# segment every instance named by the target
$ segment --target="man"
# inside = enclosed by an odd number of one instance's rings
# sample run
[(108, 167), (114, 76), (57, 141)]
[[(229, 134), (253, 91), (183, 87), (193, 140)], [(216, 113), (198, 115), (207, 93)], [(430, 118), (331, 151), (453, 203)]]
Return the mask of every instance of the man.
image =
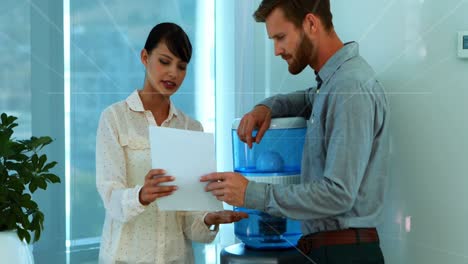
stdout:
[[(358, 52), (358, 44), (354, 42), (343, 44), (334, 30), (329, 0), (263, 0), (254, 16), (257, 22), (265, 22), (268, 35), (274, 42), (274, 53), (288, 62), (290, 74), (298, 74), (308, 65), (315, 70), (318, 87), (285, 95), (279, 95), (266, 99), (243, 117), (238, 128), (238, 136), (251, 147), (254, 142), (259, 143), (269, 126), (271, 117), (302, 116), (309, 120), (302, 160), (301, 184), (291, 185), (279, 185), (251, 182), (238, 173), (213, 173), (202, 177), (201, 181), (208, 182), (206, 189), (219, 199), (232, 205), (264, 211), (272, 215), (302, 220), (303, 237), (299, 240), (298, 247), (312, 261), (318, 263), (384, 263), (376, 227), (381, 217), (387, 175), (389, 148), (389, 115), (388, 104), (383, 87), (375, 78), (375, 73)], [(252, 138), (252, 131), (258, 127), (258, 136)]]

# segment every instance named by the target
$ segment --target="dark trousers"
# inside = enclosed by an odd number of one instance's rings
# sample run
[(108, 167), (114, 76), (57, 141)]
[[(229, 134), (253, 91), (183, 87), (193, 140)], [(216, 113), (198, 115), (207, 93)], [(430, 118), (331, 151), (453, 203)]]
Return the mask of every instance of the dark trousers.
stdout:
[(384, 264), (384, 258), (378, 242), (373, 243), (367, 243), (355, 244), (341, 245), (323, 246), (319, 248), (313, 250), (308, 254), (307, 259), (305, 263), (326, 264)]

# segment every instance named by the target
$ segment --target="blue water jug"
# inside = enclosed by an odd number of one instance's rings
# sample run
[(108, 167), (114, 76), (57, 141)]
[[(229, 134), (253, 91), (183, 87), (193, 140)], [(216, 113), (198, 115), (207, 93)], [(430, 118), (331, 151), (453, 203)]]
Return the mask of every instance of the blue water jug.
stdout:
[[(306, 130), (306, 119), (295, 117), (287, 118), (275, 118), (271, 120), (270, 128), (267, 130), (259, 144), (254, 143), (252, 149), (249, 149), (247, 144), (241, 141), (237, 135), (237, 129), (241, 119), (234, 120), (232, 127), (233, 157), (234, 171), (239, 172), (251, 181), (261, 182), (275, 184), (295, 184), (300, 182), (301, 161)], [(240, 221), (234, 224), (234, 229), (236, 237), (242, 241), (248, 247), (259, 249), (289, 248), (297, 245), (298, 239), (302, 236), (300, 221), (290, 219), (283, 217), (276, 217), (260, 211), (248, 209), (240, 207), (234, 207), (234, 211), (241, 211), (249, 214), (249, 218)], [(253, 136), (258, 132), (255, 129)]]

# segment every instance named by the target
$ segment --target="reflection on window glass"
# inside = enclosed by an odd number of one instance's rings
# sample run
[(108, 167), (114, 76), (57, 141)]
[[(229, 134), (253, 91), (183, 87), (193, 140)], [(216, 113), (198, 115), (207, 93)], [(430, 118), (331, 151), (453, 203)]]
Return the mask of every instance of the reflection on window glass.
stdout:
[[(150, 0), (140, 1), (136, 4), (123, 0), (96, 1), (92, 0), (70, 0), (70, 135), (71, 211), (71, 229), (70, 238), (76, 245), (100, 237), (105, 213), (101, 199), (96, 191), (95, 180), (95, 141), (96, 131), (101, 112), (108, 106), (127, 97), (133, 90), (142, 88), (144, 77), (144, 69), (140, 61), (140, 52), (144, 45), (148, 33), (155, 24), (162, 22), (174, 22), (180, 25), (188, 34), (193, 46), (193, 57), (183, 84), (179, 91), (171, 98), (177, 107), (193, 118), (202, 121), (205, 129), (212, 132), (214, 127), (214, 95), (213, 66), (214, 32), (206, 28), (213, 28), (214, 13), (206, 14), (206, 10), (213, 10), (214, 1), (202, 1), (184, 0), (178, 1)], [(197, 94), (207, 95), (202, 97)], [(203, 65), (202, 69), (197, 65)]]
[(0, 1), (0, 94), (0, 113), (6, 112), (8, 114), (18, 117), (19, 126), (15, 128), (15, 137), (19, 139), (29, 138), (31, 135), (31, 91), (30, 87), (31, 71), (30, 25), (29, 6), (29, 1), (7, 0)]

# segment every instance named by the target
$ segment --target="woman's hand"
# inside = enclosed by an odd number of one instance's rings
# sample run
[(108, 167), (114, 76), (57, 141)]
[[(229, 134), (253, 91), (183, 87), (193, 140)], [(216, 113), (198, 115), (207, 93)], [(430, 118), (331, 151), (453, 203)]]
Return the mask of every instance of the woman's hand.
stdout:
[(207, 226), (209, 226), (219, 224), (224, 224), (228, 223), (237, 222), (245, 218), (248, 218), (248, 214), (243, 212), (236, 212), (228, 210), (223, 210), (225, 211), (220, 211), (208, 213), (205, 217), (204, 221)]
[(176, 190), (179, 188), (173, 185), (170, 186), (166, 185), (162, 186), (158, 184), (166, 182), (170, 182), (176, 179), (172, 176), (165, 176), (166, 171), (159, 169), (151, 169), (145, 177), (145, 181), (143, 186), (140, 190), (139, 196), (139, 200), (142, 205), (147, 205), (153, 202), (158, 198), (170, 195)]

